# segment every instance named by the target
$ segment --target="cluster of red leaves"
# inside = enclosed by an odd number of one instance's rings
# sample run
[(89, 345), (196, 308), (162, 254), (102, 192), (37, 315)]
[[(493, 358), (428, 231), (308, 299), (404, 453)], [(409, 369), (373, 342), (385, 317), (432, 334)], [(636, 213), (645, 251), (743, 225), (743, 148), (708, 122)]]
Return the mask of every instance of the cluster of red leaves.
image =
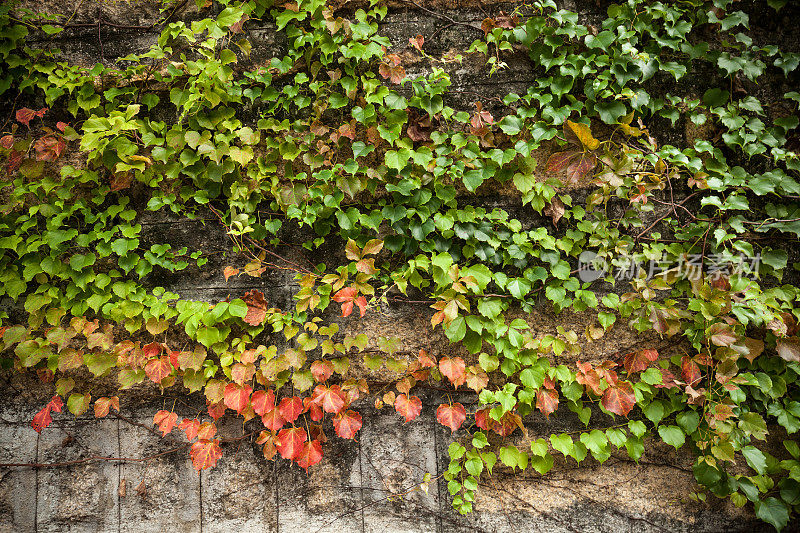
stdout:
[(486, 139), (490, 132), (489, 126), (493, 125), (495, 122), (493, 115), (487, 110), (483, 109), (483, 104), (479, 101), (475, 102), (476, 110), (470, 118), (470, 133), (478, 137), (483, 140)]
[[(185, 419), (177, 427), (185, 432), (188, 442), (197, 439), (190, 448), (190, 455), (194, 468), (198, 470), (214, 467), (222, 454), (219, 439), (215, 439), (217, 428), (212, 422), (201, 422), (197, 419)], [(162, 432), (162, 436), (166, 436), (175, 428), (178, 418), (176, 413), (164, 410), (160, 410), (154, 415), (153, 422)]]
[[(44, 134), (33, 142), (33, 148), (36, 155), (34, 160), (42, 162), (54, 162), (61, 157), (67, 144), (62, 134), (68, 125), (63, 122), (56, 123), (57, 132), (47, 126), (42, 128)], [(16, 140), (13, 134), (17, 126), (13, 126), (12, 133), (0, 137), (0, 147), (9, 150), (6, 163), (6, 170), (10, 173), (19, 169), (26, 157), (27, 148), (30, 144), (30, 140), (24, 142), (24, 148), (16, 149), (20, 146), (15, 147)], [(42, 108), (38, 110), (34, 110), (27, 108), (21, 108), (16, 113), (16, 118), (19, 123), (30, 129), (30, 122), (35, 118), (42, 118), (47, 112), (49, 108)]]
[(484, 408), (476, 412), (474, 416), (476, 425), (481, 429), (488, 431), (492, 431), (503, 437), (510, 435), (517, 428), (523, 429), (521, 417), (516, 413), (512, 411), (505, 412), (499, 420), (496, 420), (490, 416), (491, 408)]

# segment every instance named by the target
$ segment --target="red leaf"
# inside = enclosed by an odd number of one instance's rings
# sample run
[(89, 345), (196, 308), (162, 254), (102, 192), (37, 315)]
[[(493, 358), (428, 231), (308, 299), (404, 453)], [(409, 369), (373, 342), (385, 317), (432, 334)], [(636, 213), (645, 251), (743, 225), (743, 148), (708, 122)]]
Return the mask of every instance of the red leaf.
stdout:
[(629, 375), (633, 373), (643, 371), (649, 367), (651, 363), (657, 360), (658, 356), (657, 350), (649, 349), (646, 349), (627, 354), (624, 358), (623, 364), (626, 371)]
[(313, 401), (311, 397), (307, 397), (303, 399), (303, 404), (305, 409), (309, 414), (310, 419), (315, 422), (321, 421), (324, 417), (323, 411), (319, 405)]
[(362, 418), (359, 412), (349, 410), (339, 414), (333, 419), (333, 423), (336, 434), (340, 437), (346, 439), (353, 439), (362, 426)]
[(219, 439), (212, 440), (201, 440), (193, 444), (190, 449), (190, 454), (193, 465), (196, 470), (200, 470), (213, 467), (222, 455), (222, 451), (219, 445)]
[(57, 395), (52, 397), (46, 406), (33, 417), (31, 425), (35, 431), (40, 432), (52, 422), (51, 411), (61, 412), (63, 405), (63, 400)]
[(8, 134), (0, 138), (0, 147), (4, 148), (5, 149), (10, 149), (13, 147), (14, 139), (13, 135), (9, 134)]
[(681, 374), (683, 381), (689, 385), (693, 385), (700, 381), (702, 377), (701, 371), (698, 364), (689, 356), (683, 356), (681, 363)]
[(220, 402), (209, 404), (207, 410), (210, 416), (215, 420), (219, 419), (220, 417), (224, 415), (226, 408), (223, 402), (221, 400)]
[(416, 418), (421, 413), (422, 403), (420, 399), (416, 396), (409, 397), (405, 394), (401, 394), (396, 397), (394, 404), (396, 411), (404, 417), (406, 423)]
[(286, 421), (281, 415), (278, 409), (274, 408), (266, 413), (262, 416), (262, 421), (267, 428), (273, 431), (278, 431), (285, 425)]
[(164, 356), (163, 357), (149, 361), (145, 367), (145, 371), (148, 377), (154, 382), (160, 384), (162, 380), (169, 376), (172, 371), (172, 367), (168, 357)]
[(601, 402), (602, 406), (609, 412), (622, 416), (627, 416), (635, 404), (635, 397), (632, 386), (628, 381), (621, 381), (615, 385), (606, 389), (602, 397)]
[(437, 409), (437, 419), (440, 423), (454, 431), (461, 427), (466, 418), (466, 411), (462, 404), (456, 402), (452, 405), (448, 404), (442, 404)]
[(322, 385), (318, 385), (315, 389), (312, 398), (325, 412), (337, 414), (343, 410), (347, 404), (346, 396), (339, 385), (334, 385), (330, 387)]
[(275, 397), (274, 393), (271, 389), (267, 391), (261, 390), (253, 392), (250, 400), (254, 411), (257, 415), (262, 416), (269, 411), (273, 410), (275, 405)]
[(360, 311), (360, 315), (363, 317), (365, 313), (367, 305), (367, 301), (363, 296), (358, 297), (358, 291), (354, 286), (341, 289), (331, 298), (338, 303), (342, 304), (342, 316), (345, 317), (351, 315), (354, 304), (358, 305)]
[(549, 415), (557, 409), (559, 402), (559, 395), (557, 391), (553, 389), (544, 388), (539, 390), (537, 394), (536, 408), (539, 409), (549, 420)]
[(153, 423), (159, 426), (159, 428), (162, 432), (162, 436), (165, 436), (172, 431), (177, 421), (177, 415), (176, 413), (163, 410), (159, 410), (154, 416)]
[(268, 305), (263, 293), (257, 290), (252, 290), (245, 293), (243, 300), (247, 305), (247, 312), (244, 318), (244, 322), (252, 326), (257, 326), (261, 325), (266, 317), (266, 312), (268, 308)]
[(229, 383), (225, 388), (224, 395), (223, 397), (225, 406), (234, 410), (240, 415), (247, 407), (249, 403), (250, 395), (253, 389), (248, 385), (241, 385), (234, 383)]
[(200, 421), (197, 419), (183, 419), (178, 428), (185, 431), (187, 439), (190, 441), (197, 437), (199, 431), (200, 425)]
[(310, 369), (312, 374), (314, 378), (317, 382), (324, 382), (328, 380), (334, 371), (333, 364), (329, 361), (314, 361), (311, 365)]
[(283, 429), (277, 434), (276, 446), (282, 457), (286, 459), (295, 459), (299, 457), (303, 450), (303, 445), (307, 440), (307, 434), (304, 428), (291, 428)]
[(282, 399), (279, 405), (278, 410), (280, 414), (287, 422), (292, 423), (296, 420), (304, 410), (303, 400), (301, 398), (294, 396), (296, 397), (287, 397)]
[(323, 456), (321, 444), (319, 440), (313, 440), (304, 444), (301, 451), (296, 459), (300, 467), (304, 468), (307, 471), (309, 467), (314, 465), (320, 462)]
[(146, 359), (150, 359), (158, 357), (161, 353), (163, 348), (162, 344), (157, 342), (152, 342), (142, 347), (141, 352), (142, 357)]
[(466, 382), (466, 368), (464, 360), (459, 357), (452, 358), (444, 357), (439, 361), (439, 368), (442, 374), (450, 380), (456, 388)]
[(661, 369), (662, 379), (662, 383), (654, 385), (657, 388), (666, 388), (668, 389), (680, 387), (679, 383), (675, 381), (675, 377), (673, 373), (665, 369)]

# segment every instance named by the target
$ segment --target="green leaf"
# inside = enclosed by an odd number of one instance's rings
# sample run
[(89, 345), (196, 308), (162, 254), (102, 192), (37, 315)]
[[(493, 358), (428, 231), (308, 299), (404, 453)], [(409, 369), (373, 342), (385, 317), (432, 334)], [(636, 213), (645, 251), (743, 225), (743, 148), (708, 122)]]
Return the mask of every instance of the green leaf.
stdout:
[(746, 446), (742, 449), (742, 453), (748, 465), (760, 475), (766, 473), (767, 465), (766, 457), (762, 451), (753, 446)]
[(665, 443), (677, 448), (681, 447), (685, 442), (685, 433), (680, 427), (673, 425), (668, 426), (661, 426), (657, 429), (661, 438)]
[(789, 510), (785, 503), (773, 497), (769, 497), (762, 501), (756, 502), (755, 506), (756, 516), (760, 519), (772, 525), (779, 531), (787, 525), (789, 520)]

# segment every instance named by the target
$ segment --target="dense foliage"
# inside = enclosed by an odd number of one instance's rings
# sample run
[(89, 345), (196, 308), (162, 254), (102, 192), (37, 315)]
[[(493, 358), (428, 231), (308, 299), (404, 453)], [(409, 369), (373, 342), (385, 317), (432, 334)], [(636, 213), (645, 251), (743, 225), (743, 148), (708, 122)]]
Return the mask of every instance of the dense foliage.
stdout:
[[(322, 460), (327, 420), (340, 438), (354, 439), (363, 422), (352, 404), (369, 394), (369, 385), (349, 370), (351, 358), (396, 376), (376, 397), (376, 405), (390, 404), (410, 423), (423, 407), (413, 388), (428, 379), (475, 390), (479, 407), (474, 413), (455, 401), (438, 406), (436, 419), (452, 429), (470, 427), (470, 438), (452, 444), (446, 479), (456, 510), (470, 512), (480, 478), (498, 465), (547, 474), (557, 457), (604, 462), (619, 447), (637, 461), (654, 439), (693, 449), (700, 499), (707, 491), (741, 506), (753, 502), (757, 516), (781, 529), (800, 508), (800, 329), (790, 259), (800, 233), (799, 92), (773, 93), (781, 83), (797, 84), (800, 55), (750, 32), (749, 17), (734, 0), (663, 2), (628, 0), (608, 7), (606, 19), (593, 24), (547, 0), (484, 20), (467, 55), (481, 58), (492, 73), (506, 68), (512, 54), (526, 54), (534, 77), (526, 94), (507, 94), (500, 106), (477, 102), (471, 112), (449, 108), (450, 67), (462, 57), (430, 57), (421, 34), (397, 51), (378, 29), (388, 7), (378, 2), (335, 10), (321, 0), (272, 5), (271, 0), (200, 2), (196, 21), (176, 20), (174, 3), (164, 5), (158, 42), (145, 53), (88, 68), (68, 63), (45, 37), (71, 31), (69, 16), (45, 15), (6, 5), (0, 8), (0, 96), (11, 105), (0, 136), (2, 203), (0, 207), (0, 291), (14, 303), (3, 316), (1, 365), (8, 371), (36, 371), (57, 394), (32, 422), (40, 432), (64, 406), (78, 416), (92, 407), (99, 418), (120, 407), (118, 395), (96, 398), (75, 384), (80, 372), (114, 377), (122, 391), (143, 382), (204, 392), (213, 421), (232, 409), (246, 420), (261, 416), (264, 428), (257, 437), (268, 459), (279, 454), (307, 468)], [(143, 244), (141, 218), (148, 211), (192, 217), (213, 213), (250, 262), (225, 268), (225, 276), (259, 276), (269, 268), (295, 269), (300, 287), (291, 310), (276, 309), (256, 290), (210, 306), (145, 283), (151, 273), (204, 267), (203, 251)], [(344, 315), (378, 313), (383, 303), (430, 298), (431, 326), (462, 347), (462, 357), (398, 353), (397, 338), (341, 337), (338, 325), (321, 317), (333, 301)], [(615, 360), (562, 364), (559, 355), (578, 352), (579, 335), (595, 341), (613, 328), (627, 328), (675, 340), (670, 355), (646, 345)], [(211, 420), (183, 419), (165, 408), (153, 420), (165, 434), (178, 427), (186, 432), (196, 469), (211, 467), (223, 455)], [(291, 226), (306, 230), (308, 250), (339, 241), (343, 262), (306, 269), (280, 256), (280, 234)], [(541, 304), (597, 315), (586, 331), (559, 330), (534, 336), (524, 315)], [(588, 429), (529, 440), (522, 418), (554, 413), (561, 405), (576, 413)], [(286, 50), (259, 66), (249, 59), (248, 25), (272, 23)], [(538, 221), (472, 205), (470, 195), (502, 188)], [(596, 281), (585, 281), (578, 266), (586, 251), (607, 266)], [(400, 53), (428, 63), (425, 75), (407, 77)], [(614, 279), (634, 259), (658, 264), (658, 269), (631, 270), (627, 282)], [(758, 9), (780, 12), (787, 0), (770, 0)], [(780, 436), (768, 452), (767, 434)]]

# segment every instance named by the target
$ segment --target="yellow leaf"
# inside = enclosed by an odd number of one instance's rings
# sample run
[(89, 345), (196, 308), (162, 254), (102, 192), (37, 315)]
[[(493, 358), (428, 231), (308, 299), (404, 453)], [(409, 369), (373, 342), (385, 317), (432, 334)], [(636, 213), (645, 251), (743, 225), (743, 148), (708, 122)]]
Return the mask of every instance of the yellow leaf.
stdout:
[(593, 150), (598, 148), (601, 142), (593, 136), (589, 127), (583, 124), (573, 122), (568, 120), (566, 124), (569, 128), (577, 137), (583, 146), (589, 150)]

